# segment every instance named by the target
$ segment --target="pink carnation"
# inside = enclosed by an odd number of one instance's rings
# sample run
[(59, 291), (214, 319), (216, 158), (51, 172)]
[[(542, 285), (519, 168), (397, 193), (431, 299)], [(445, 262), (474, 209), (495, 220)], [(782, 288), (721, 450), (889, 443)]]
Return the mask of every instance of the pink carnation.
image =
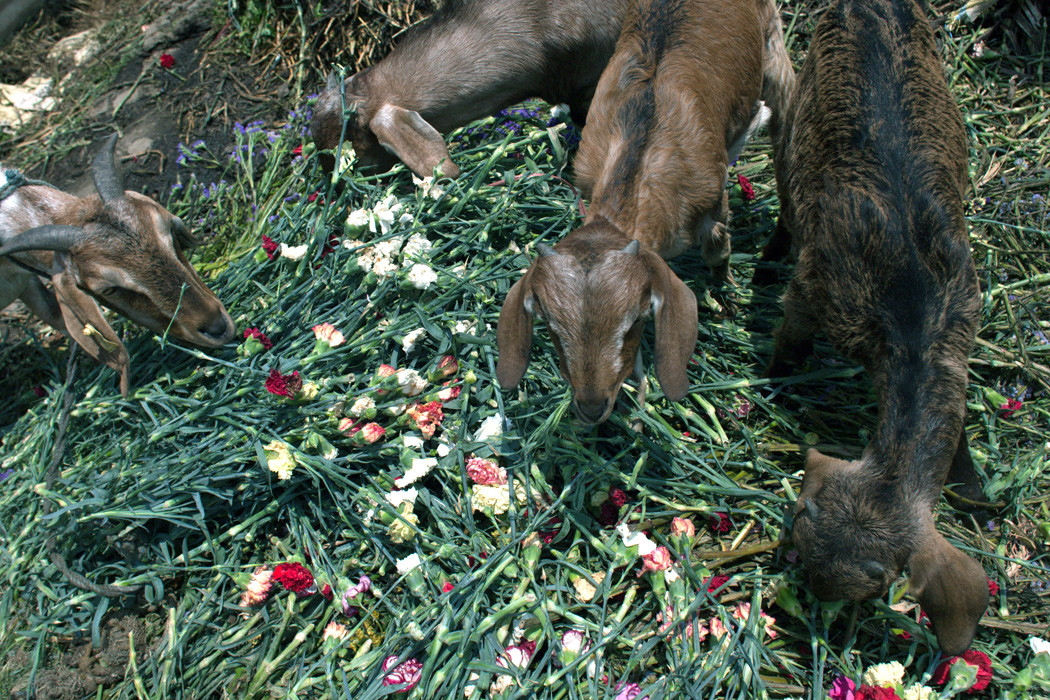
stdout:
[(395, 656), (389, 656), (384, 661), (382, 669), (387, 673), (383, 681), (383, 685), (404, 685), (398, 693), (408, 693), (420, 682), (423, 664), (415, 659), (408, 659), (391, 670), (399, 658)]
[(663, 571), (671, 569), (672, 565), (672, 559), (669, 550), (663, 546), (659, 546), (651, 552), (643, 556), (644, 571)]
[(508, 482), (506, 470), (499, 467), (497, 463), (491, 460), (481, 458), (473, 456), (466, 462), (466, 470), (468, 475), (475, 484), (482, 485), (502, 485)]

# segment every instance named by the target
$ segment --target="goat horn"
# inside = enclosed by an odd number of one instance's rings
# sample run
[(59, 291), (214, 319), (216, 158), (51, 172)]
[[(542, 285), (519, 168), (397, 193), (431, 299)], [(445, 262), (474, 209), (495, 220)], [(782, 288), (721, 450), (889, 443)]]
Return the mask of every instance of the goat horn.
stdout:
[(622, 252), (631, 255), (637, 255), (640, 250), (640, 243), (638, 239), (633, 240), (622, 249)]
[(537, 250), (540, 257), (545, 257), (558, 255), (558, 253), (550, 246), (544, 243), (537, 243)]
[(339, 84), (340, 84), (339, 77), (336, 71), (332, 70), (327, 76), (326, 89), (333, 89), (338, 88)]
[(114, 159), (114, 150), (118, 135), (114, 132), (103, 144), (102, 149), (95, 158), (92, 169), (92, 177), (97, 190), (104, 203), (109, 203), (124, 200), (125, 190), (122, 177), (117, 171)]
[(0, 248), (0, 256), (7, 255), (28, 250), (47, 250), (68, 252), (70, 248), (84, 239), (86, 233), (79, 227), (49, 224), (32, 228), (17, 235)]
[(804, 502), (804, 506), (809, 516), (814, 519), (818, 518), (820, 514), (820, 510), (816, 503), (810, 498), (806, 498)]

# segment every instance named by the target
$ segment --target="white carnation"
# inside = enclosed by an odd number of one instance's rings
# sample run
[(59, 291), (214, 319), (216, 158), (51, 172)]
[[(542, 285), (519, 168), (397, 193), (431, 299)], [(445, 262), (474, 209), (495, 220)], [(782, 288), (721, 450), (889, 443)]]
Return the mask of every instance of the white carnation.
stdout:
[(900, 696), (902, 700), (935, 700), (940, 697), (939, 693), (933, 689), (918, 682), (907, 688), (903, 689)]
[(286, 243), (281, 243), (281, 256), (294, 261), (297, 261), (304, 257), (308, 249), (308, 245), (304, 244), (299, 246), (290, 246)]
[(406, 557), (397, 561), (396, 568), (399, 573), (404, 574), (420, 566), (421, 562), (418, 554), (414, 553)]
[(356, 234), (361, 232), (368, 226), (371, 219), (371, 214), (368, 210), (362, 209), (353, 210), (348, 216), (345, 225), (345, 227), (348, 233)]
[(424, 441), (422, 437), (414, 435), (402, 435), (402, 443), (406, 448), (423, 450), (424, 445)]
[(410, 353), (414, 350), (416, 346), (427, 334), (425, 329), (419, 328), (405, 335), (402, 340), (402, 346), (406, 354)]
[(1038, 637), (1030, 637), (1029, 642), (1034, 654), (1045, 653), (1050, 654), (1050, 642)]
[(396, 372), (396, 376), (401, 392), (406, 396), (414, 396), (421, 393), (426, 387), (426, 382), (414, 369), (401, 369)]
[(385, 495), (385, 498), (395, 509), (403, 503), (414, 503), (418, 495), (417, 489), (411, 488), (412, 489), (391, 491)]
[(638, 552), (639, 556), (645, 556), (656, 550), (657, 546), (646, 536), (644, 532), (637, 532), (631, 531), (628, 525), (625, 523), (620, 525), (616, 528), (622, 539), (623, 543), (626, 547), (638, 546)]
[(354, 401), (350, 409), (350, 414), (356, 417), (362, 417), (365, 413), (375, 409), (376, 404), (373, 398), (367, 396), (363, 396)]
[(503, 422), (501, 416), (496, 415), (487, 417), (483, 420), (479, 428), (475, 433), (473, 439), (476, 442), (483, 442), (493, 438), (501, 436), (503, 432)]
[(416, 263), (410, 268), (407, 275), (407, 279), (412, 286), (418, 289), (424, 290), (429, 288), (438, 278), (437, 274), (430, 266), (420, 263)]
[(412, 180), (416, 186), (423, 190), (424, 195), (436, 200), (440, 198), (444, 193), (444, 189), (438, 186), (434, 182), (435, 178), (430, 176), (420, 179), (413, 175)]
[(410, 467), (403, 476), (394, 480), (395, 485), (402, 488), (411, 484), (427, 475), (437, 464), (437, 458), (416, 458), (412, 460)]
[(403, 249), (404, 256), (409, 259), (424, 259), (434, 246), (425, 236), (415, 233), (408, 237)]
[(866, 685), (888, 687), (899, 685), (904, 679), (905, 669), (901, 663), (896, 661), (891, 662), (876, 664), (865, 670), (861, 681)]

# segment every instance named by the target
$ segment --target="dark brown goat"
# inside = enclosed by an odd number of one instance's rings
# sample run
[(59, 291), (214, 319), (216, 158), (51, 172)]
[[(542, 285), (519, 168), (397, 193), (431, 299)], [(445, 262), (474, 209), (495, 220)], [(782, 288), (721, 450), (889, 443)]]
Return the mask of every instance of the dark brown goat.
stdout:
[(497, 378), (504, 389), (519, 382), (529, 359), (534, 315), (545, 318), (559, 355), (562, 374), (572, 386), (574, 411), (584, 422), (597, 423), (609, 417), (621, 385), (633, 369), (640, 375), (639, 403), (644, 402), (646, 383), (637, 352), (647, 318), (655, 318), (655, 367), (665, 396), (676, 401), (688, 391), (687, 365), (696, 346), (698, 317), (696, 297), (663, 261), (699, 244), (706, 260), (721, 279), (729, 279), (728, 201), (725, 186), (728, 166), (770, 112), (763, 100), (780, 109), (794, 79), (775, 5), (771, 0), (634, 0), (615, 52), (597, 87), (576, 163), (579, 184), (592, 201), (584, 226), (570, 233), (553, 249), (543, 246), (532, 268), (509, 291), (499, 319)]
[(935, 528), (932, 512), (947, 477), (976, 488), (976, 477), (963, 430), (968, 356), (975, 338), (980, 302), (961, 201), (967, 185), (967, 144), (960, 112), (948, 91), (932, 30), (921, 5), (913, 0), (838, 0), (825, 13), (817, 27), (786, 116), (778, 161), (783, 165), (782, 219), (798, 263), (784, 297), (785, 318), (777, 333), (770, 375), (779, 375), (809, 352), (814, 333), (822, 328), (837, 349), (865, 366), (878, 393), (878, 428), (859, 460), (843, 461), (809, 450), (792, 533), (818, 598), (859, 600), (883, 596), (904, 567), (910, 570), (909, 588), (929, 615), (943, 653), (958, 654), (970, 645), (989, 596), (982, 565), (950, 544)]
[[(448, 0), (436, 14), (408, 31), (395, 49), (379, 63), (327, 88), (317, 100), (310, 129), (319, 150), (337, 149), (346, 113), (345, 140), (352, 145), (361, 166), (388, 168), (400, 159), (420, 177), (430, 177), (437, 166), (446, 177), (457, 177), (460, 169), (452, 162), (441, 134), (528, 98), (540, 97), (552, 104), (569, 103), (574, 121), (582, 125), (596, 84), (617, 40), (628, 0)], [(322, 163), (327, 170), (334, 168), (334, 157), (322, 155)]]

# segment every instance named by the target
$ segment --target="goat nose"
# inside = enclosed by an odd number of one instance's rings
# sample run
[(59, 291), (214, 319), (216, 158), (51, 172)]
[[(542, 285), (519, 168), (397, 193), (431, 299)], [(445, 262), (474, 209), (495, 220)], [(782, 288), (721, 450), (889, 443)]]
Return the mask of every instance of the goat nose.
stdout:
[(214, 339), (229, 339), (228, 336), (232, 336), (231, 329), (224, 315), (219, 315), (206, 325), (198, 329), (201, 334)]
[(597, 401), (584, 401), (578, 400), (573, 403), (577, 414), (582, 421), (589, 423), (597, 423), (601, 421), (604, 416), (609, 405), (609, 399)]

